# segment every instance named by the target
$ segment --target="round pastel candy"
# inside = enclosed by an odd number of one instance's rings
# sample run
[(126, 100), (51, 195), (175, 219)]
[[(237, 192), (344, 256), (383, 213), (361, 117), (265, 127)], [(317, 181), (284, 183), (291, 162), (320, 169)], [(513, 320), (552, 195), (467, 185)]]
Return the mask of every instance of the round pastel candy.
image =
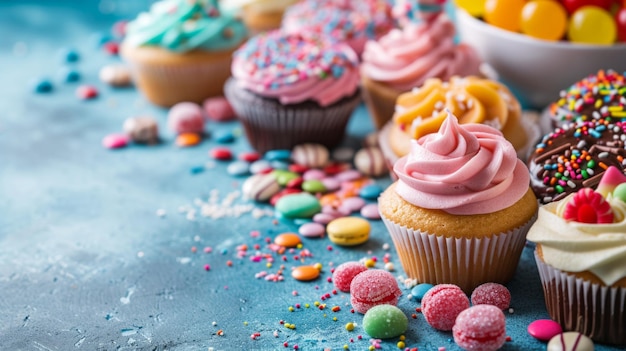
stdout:
[(368, 204), (362, 207), (360, 211), (361, 216), (368, 219), (376, 220), (381, 218), (379, 208), (377, 203), (371, 203), (373, 204)]
[(295, 179), (299, 178), (298, 174), (293, 172), (279, 169), (276, 169), (271, 172), (275, 177), (280, 186), (287, 186), (288, 183)]
[(359, 150), (356, 154), (354, 158), (355, 167), (362, 173), (368, 176), (374, 177), (378, 177), (383, 175), (387, 173), (387, 169), (384, 156), (380, 148), (376, 147), (368, 147)]
[(220, 122), (232, 120), (236, 117), (235, 113), (231, 105), (225, 97), (221, 96), (207, 98), (203, 103), (203, 108), (205, 112), (208, 119)]
[(75, 94), (78, 98), (84, 100), (88, 100), (96, 98), (98, 95), (98, 91), (96, 87), (91, 85), (81, 85), (76, 89)]
[(310, 143), (303, 144), (297, 145), (293, 148), (291, 155), (292, 159), (295, 163), (303, 165), (310, 168), (320, 168), (324, 166), (328, 162), (329, 158), (329, 153), (328, 149), (324, 146), (320, 144)]
[(339, 189), (340, 189), (341, 184), (338, 180), (333, 177), (326, 177), (322, 179), (321, 180), (321, 181), (324, 185), (326, 187), (327, 191), (335, 191)]
[(214, 159), (224, 161), (231, 160), (233, 156), (232, 152), (229, 148), (223, 147), (215, 147), (210, 150), (209, 155)]
[(290, 194), (283, 197), (276, 203), (275, 210), (281, 215), (286, 218), (310, 218), (321, 210), (321, 206), (318, 199), (315, 196), (308, 193), (298, 193), (296, 194)]
[(338, 218), (329, 222), (326, 229), (330, 241), (338, 245), (351, 246), (362, 244), (368, 240), (371, 227), (369, 221), (358, 217), (345, 217), (341, 218)]
[(215, 141), (221, 144), (226, 144), (231, 143), (235, 141), (235, 136), (232, 131), (228, 130), (218, 130), (213, 133), (213, 138), (214, 136)]
[(53, 85), (51, 81), (47, 78), (41, 78), (33, 82), (33, 91), (36, 93), (48, 93), (52, 91), (53, 89)]
[(302, 183), (302, 190), (313, 194), (318, 193), (322, 193), (326, 192), (326, 189), (323, 183), (319, 180), (307, 180)]
[[(304, 224), (303, 224), (299, 227), (298, 232), (302, 236), (311, 238), (318, 237), (323, 237), (325, 233), (325, 226), (319, 223), (306, 223)], [(317, 213), (316, 216), (318, 215)]]
[(303, 177), (304, 180), (314, 180), (312, 179), (320, 180), (325, 178), (326, 176), (326, 172), (325, 174), (322, 170), (316, 169), (311, 169), (304, 172)]
[(127, 66), (123, 65), (105, 65), (100, 69), (99, 74), (99, 79), (104, 83), (114, 87), (120, 87), (129, 86), (132, 82), (131, 74), (130, 70)]
[(294, 279), (302, 281), (308, 281), (313, 280), (319, 277), (320, 273), (318, 268), (314, 266), (302, 266), (296, 267), (292, 270), (291, 274)]
[(69, 67), (62, 67), (59, 71), (59, 75), (60, 79), (67, 83), (78, 82), (81, 78), (81, 74), (75, 68)]
[(175, 140), (175, 144), (180, 147), (190, 147), (198, 145), (202, 140), (202, 138), (200, 134), (196, 133), (182, 133), (177, 136)]
[(268, 201), (272, 196), (280, 191), (280, 186), (272, 174), (255, 174), (244, 181), (242, 185), (242, 190), (243, 196), (249, 199), (260, 202)]
[(281, 160), (274, 160), (270, 161), (270, 166), (274, 169), (285, 170), (289, 170), (289, 163)]
[(290, 248), (293, 247), (297, 247), (297, 245), (301, 244), (301, 240), (299, 236), (297, 234), (289, 232), (285, 232), (287, 233), (282, 233), (278, 235), (274, 238), (274, 243), (277, 245), (286, 247)]
[(539, 319), (541, 320), (536, 320), (530, 323), (527, 328), (527, 332), (533, 337), (539, 340), (544, 341), (548, 341), (557, 335), (563, 333), (562, 327), (556, 322), (552, 320), (546, 319)]
[(408, 327), (408, 319), (404, 313), (397, 307), (393, 305), (384, 304), (371, 307), (365, 314), (363, 320), (363, 328), (370, 337), (384, 339), (397, 337), (405, 332)]
[(371, 308), (375, 306), (384, 304), (397, 305), (398, 299), (402, 293), (394, 276), (390, 273), (381, 269), (369, 269), (356, 275), (352, 280), (350, 287), (350, 301), (355, 311), (364, 314)]
[(613, 194), (614, 197), (619, 199), (624, 202), (626, 202), (626, 183), (621, 183), (614, 189)]
[(362, 178), (363, 175), (357, 170), (352, 169), (348, 169), (339, 173), (334, 177), (341, 182), (345, 182), (352, 181)]
[(561, 39), (567, 30), (567, 13), (562, 4), (557, 1), (549, 0), (533, 0), (526, 3), (523, 8), (521, 14), (521, 29), (523, 33), (532, 37), (545, 40), (557, 41)]
[(243, 161), (249, 162), (251, 163), (257, 161), (261, 158), (261, 155), (259, 153), (252, 151), (248, 152), (243, 152), (239, 154), (238, 155), (238, 159), (242, 160)]
[(339, 217), (326, 213), (316, 213), (312, 218), (315, 223), (322, 224), (327, 224)]
[(157, 143), (159, 138), (158, 131), (158, 124), (155, 118), (146, 116), (140, 116), (138, 117), (131, 117), (126, 119), (123, 124), (123, 130), (133, 142), (150, 144)]
[(377, 184), (371, 184), (369, 185), (363, 186), (359, 191), (359, 196), (365, 199), (372, 200), (373, 200), (377, 199), (384, 189), (379, 185)]
[(594, 344), (590, 338), (580, 333), (576, 332), (565, 332), (555, 336), (551, 338), (547, 345), (547, 351), (594, 351)]
[(510, 31), (517, 32), (521, 29), (521, 15), (522, 9), (526, 3), (526, 0), (486, 0), (484, 6), (484, 18), (486, 22), (497, 27)]
[(262, 160), (253, 161), (250, 166), (250, 171), (251, 173), (256, 174), (265, 173), (271, 170), (272, 170), (272, 168), (269, 161), (260, 159)]
[(439, 284), (430, 289), (424, 296), (421, 303), (422, 312), (429, 325), (438, 330), (447, 331), (452, 330), (456, 319), (459, 314), (470, 306), (469, 300), (460, 287), (452, 284)]
[(359, 262), (355, 261), (350, 261), (341, 264), (334, 269), (332, 279), (335, 287), (339, 290), (345, 292), (350, 292), (350, 285), (355, 276), (369, 269), (366, 266)]
[(278, 201), (283, 197), (290, 194), (294, 194), (302, 192), (300, 189), (286, 188), (284, 188), (270, 198), (269, 203), (273, 206), (275, 206)]
[(416, 301), (421, 302), (426, 293), (432, 288), (434, 287), (434, 285), (426, 283), (420, 283), (412, 288), (411, 293), (411, 294)]
[(594, 6), (583, 6), (576, 11), (570, 18), (569, 24), (567, 32), (568, 38), (571, 42), (587, 44), (609, 45), (614, 43), (616, 38), (617, 32), (616, 24), (612, 15), (607, 11), (601, 8)]
[(128, 144), (128, 138), (125, 134), (113, 133), (115, 134), (110, 134), (104, 137), (102, 141), (102, 145), (107, 148), (112, 149), (116, 149), (126, 147)]
[(340, 210), (347, 213), (352, 213), (358, 211), (364, 207), (366, 203), (366, 202), (363, 198), (357, 197), (350, 197), (345, 199), (344, 199), (342, 203), (339, 207)]
[(248, 163), (244, 161), (232, 161), (227, 167), (227, 172), (229, 175), (236, 176), (241, 176), (249, 174), (249, 163)]
[(61, 50), (60, 49), (59, 56), (62, 62), (71, 63), (77, 62), (80, 58), (80, 54), (75, 49), (71, 48), (65, 48)]
[(506, 340), (506, 320), (502, 310), (492, 305), (477, 305), (461, 311), (456, 319), (452, 329), (454, 340), (458, 346), (465, 350), (495, 351), (501, 348), (504, 344)]
[(171, 130), (178, 134), (185, 133), (196, 133), (200, 134), (204, 133), (204, 127), (205, 121), (202, 110), (199, 105), (191, 102), (182, 102), (174, 105), (168, 112), (168, 125)]
[(291, 158), (291, 152), (290, 150), (282, 149), (274, 149), (276, 150), (271, 150), (267, 151), (264, 155), (264, 158), (269, 161), (279, 160), (280, 161), (289, 161)]
[(496, 283), (484, 283), (475, 288), (471, 296), (471, 302), (473, 305), (486, 304), (493, 305), (503, 310), (508, 309), (510, 305), (511, 295), (508, 289), (503, 285)]

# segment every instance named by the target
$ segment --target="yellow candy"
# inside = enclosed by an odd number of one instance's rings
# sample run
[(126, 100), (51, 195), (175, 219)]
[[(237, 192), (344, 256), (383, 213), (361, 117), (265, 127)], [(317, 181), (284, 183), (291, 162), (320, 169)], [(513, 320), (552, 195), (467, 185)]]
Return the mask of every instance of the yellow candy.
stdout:
[(601, 8), (594, 6), (583, 6), (574, 12), (570, 19), (569, 27), (567, 32), (569, 40), (576, 43), (606, 45), (610, 45), (615, 42), (617, 34), (617, 29), (615, 21), (609, 12)]
[(468, 12), (471, 16), (479, 17), (483, 15), (485, 6), (485, 0), (455, 0), (456, 5), (461, 8)]
[(522, 8), (521, 21), (521, 28), (522, 32), (528, 35), (539, 39), (555, 41), (561, 39), (565, 33), (567, 26), (567, 13), (562, 4), (557, 1), (551, 0), (534, 0), (529, 2)]
[(359, 217), (342, 217), (344, 218), (339, 218), (332, 221), (327, 225), (327, 231), (329, 239), (335, 244), (347, 246), (352, 246), (362, 244), (368, 240), (371, 227), (369, 221)]
[(485, 0), (484, 18), (487, 23), (509, 31), (518, 32), (521, 27), (521, 16), (520, 16), (522, 9), (526, 2), (525, 0)]

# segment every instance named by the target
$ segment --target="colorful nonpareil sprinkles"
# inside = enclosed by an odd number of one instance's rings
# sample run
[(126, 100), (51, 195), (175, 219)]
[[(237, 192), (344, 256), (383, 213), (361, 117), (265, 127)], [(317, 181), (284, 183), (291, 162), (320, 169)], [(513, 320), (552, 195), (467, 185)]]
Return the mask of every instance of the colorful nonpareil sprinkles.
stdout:
[(254, 80), (262, 83), (266, 88), (276, 89), (309, 79), (339, 78), (343, 75), (346, 69), (355, 69), (358, 65), (357, 55), (348, 55), (351, 51), (343, 44), (331, 42), (317, 38), (305, 38), (300, 35), (285, 35), (278, 31), (274, 31), (267, 34), (260, 35), (251, 39), (234, 53), (235, 60), (241, 60), (248, 63), (242, 66)]

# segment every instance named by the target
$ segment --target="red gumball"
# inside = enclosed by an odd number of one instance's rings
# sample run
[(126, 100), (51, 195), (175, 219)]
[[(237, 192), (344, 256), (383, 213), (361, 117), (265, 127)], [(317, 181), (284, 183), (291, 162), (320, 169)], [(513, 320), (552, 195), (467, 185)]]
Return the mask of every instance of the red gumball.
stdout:
[(616, 23), (617, 29), (618, 41), (622, 42), (626, 42), (626, 7), (621, 7), (617, 12), (615, 16)]
[(562, 2), (565, 7), (570, 15), (571, 15), (579, 8), (583, 6), (594, 6), (601, 7), (609, 12), (615, 0), (562, 0)]

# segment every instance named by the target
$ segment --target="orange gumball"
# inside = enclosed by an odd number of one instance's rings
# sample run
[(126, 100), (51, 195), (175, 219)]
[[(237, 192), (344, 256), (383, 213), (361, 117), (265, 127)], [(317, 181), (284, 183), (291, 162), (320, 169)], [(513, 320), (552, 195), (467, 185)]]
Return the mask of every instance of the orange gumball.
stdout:
[(532, 0), (525, 4), (522, 10), (521, 17), (521, 31), (525, 34), (532, 37), (540, 39), (553, 41), (560, 40), (564, 35), (567, 29), (567, 13), (562, 4), (557, 1), (551, 0)]
[(488, 23), (494, 26), (510, 31), (519, 32), (521, 28), (521, 13), (526, 1), (524, 0), (486, 0), (484, 10), (484, 20)]

